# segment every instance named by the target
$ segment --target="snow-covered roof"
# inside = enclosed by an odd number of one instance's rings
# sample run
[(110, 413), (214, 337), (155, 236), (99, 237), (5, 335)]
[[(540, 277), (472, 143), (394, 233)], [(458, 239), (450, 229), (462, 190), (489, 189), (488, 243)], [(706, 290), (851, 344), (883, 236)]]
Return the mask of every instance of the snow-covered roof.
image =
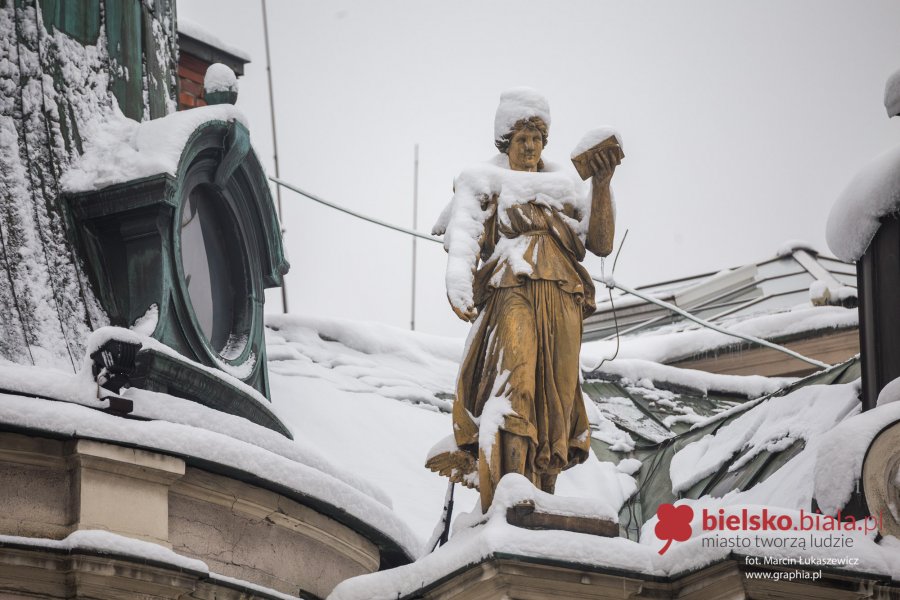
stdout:
[[(766, 339), (799, 338), (827, 330), (857, 327), (855, 266), (820, 254), (805, 242), (791, 241), (783, 246), (776, 257), (757, 263), (637, 288), (642, 292), (662, 299), (707, 320), (736, 331)], [(601, 295), (598, 299), (598, 311), (585, 321), (585, 356), (598, 360), (613, 353), (618, 323), (621, 347), (619, 356), (666, 363), (741, 343), (736, 338), (703, 328), (667, 310), (635, 297), (615, 293), (612, 304)]]
[(861, 258), (880, 227), (880, 219), (888, 215), (900, 211), (900, 145), (875, 158), (864, 167), (851, 181), (835, 202), (828, 217), (826, 233), (829, 247), (840, 259), (847, 261), (856, 261)]
[[(601, 413), (596, 419), (602, 425), (594, 427), (593, 438), (607, 444), (614, 451), (630, 451), (636, 447), (651, 446), (682, 433), (694, 425), (744, 402), (775, 392), (790, 383), (792, 379), (717, 374), (668, 366), (645, 360), (621, 358), (605, 362), (600, 368), (586, 372), (583, 390)], [(610, 421), (619, 431), (612, 431), (602, 419)], [(600, 448), (594, 447), (598, 454), (609, 455)]]
[[(681, 434), (653, 446), (638, 447), (636, 454), (643, 462), (655, 466), (641, 471), (638, 476), (641, 493), (631, 501), (635, 509), (629, 511), (629, 533), (634, 537), (655, 512), (657, 505), (683, 498), (708, 501), (721, 501), (722, 505), (751, 504), (809, 510), (814, 497), (821, 502), (830, 497), (822, 491), (827, 487), (840, 501), (840, 507), (829, 502), (821, 509), (832, 515), (846, 503), (860, 470), (840, 467), (848, 462), (819, 454), (834, 446), (837, 453), (854, 455), (860, 463), (873, 434), (862, 441), (863, 447), (848, 451), (847, 443), (826, 443), (844, 423), (851, 422), (859, 412), (859, 359), (854, 360), (789, 384), (777, 392), (750, 402), (741, 403), (697, 423)], [(883, 425), (899, 418), (889, 411), (883, 411), (876, 419)]]
[(105, 114), (95, 119), (83, 128), (84, 152), (65, 172), (60, 180), (63, 191), (71, 193), (97, 190), (116, 184), (163, 173), (175, 175), (178, 169), (182, 152), (191, 135), (200, 125), (212, 121), (237, 121), (247, 126), (247, 120), (240, 111), (230, 104), (200, 107), (189, 110), (176, 112), (161, 118), (140, 122), (125, 117), (115, 104)]
[(246, 62), (250, 62), (251, 58), (250, 54), (243, 50), (225, 42), (215, 35), (205, 29), (199, 24), (193, 21), (179, 17), (177, 23), (177, 27), (178, 33), (189, 37), (227, 53)]

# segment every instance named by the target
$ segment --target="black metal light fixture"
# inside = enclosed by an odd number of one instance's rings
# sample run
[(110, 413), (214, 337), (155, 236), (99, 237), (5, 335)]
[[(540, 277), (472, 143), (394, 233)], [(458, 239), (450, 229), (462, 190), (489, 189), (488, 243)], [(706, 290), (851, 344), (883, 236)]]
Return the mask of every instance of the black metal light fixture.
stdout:
[[(123, 387), (129, 387), (131, 378), (136, 370), (136, 361), (138, 352), (142, 347), (141, 343), (123, 341), (112, 339), (107, 341), (97, 350), (90, 355), (92, 362), (92, 373), (98, 385), (98, 399), (109, 400), (109, 412), (116, 414), (127, 414), (133, 411), (133, 402), (118, 395)], [(111, 391), (111, 395), (100, 397), (100, 388)]]

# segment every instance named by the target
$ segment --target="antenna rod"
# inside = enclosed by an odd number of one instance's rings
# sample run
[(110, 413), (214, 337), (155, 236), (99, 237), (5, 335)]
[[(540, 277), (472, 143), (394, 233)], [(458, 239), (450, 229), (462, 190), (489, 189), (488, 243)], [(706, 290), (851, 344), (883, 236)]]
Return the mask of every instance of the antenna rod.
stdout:
[[(411, 287), (411, 330), (415, 330), (416, 287), (417, 242), (416, 237), (412, 237), (412, 264)], [(419, 167), (419, 146), (416, 142), (414, 149), (414, 173), (413, 208), (413, 230), (417, 230), (418, 183)]]
[[(269, 38), (266, 5), (266, 0), (261, 0), (266, 58), (266, 69), (267, 73), (273, 150), (274, 169), (276, 177), (280, 177), (276, 128), (276, 122), (273, 89), (273, 84), (270, 54)], [(276, 186), (277, 213), (281, 229), (282, 237), (286, 232), (282, 210), (281, 186)], [(288, 311), (287, 288), (287, 282), (283, 278), (281, 289), (282, 308), (285, 315)]]

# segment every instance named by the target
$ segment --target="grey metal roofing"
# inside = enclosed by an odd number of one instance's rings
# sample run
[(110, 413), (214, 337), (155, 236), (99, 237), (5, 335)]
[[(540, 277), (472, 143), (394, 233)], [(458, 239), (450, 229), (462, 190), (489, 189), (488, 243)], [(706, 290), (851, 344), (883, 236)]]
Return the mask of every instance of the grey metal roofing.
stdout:
[[(778, 312), (809, 301), (809, 287), (816, 281), (821, 281), (830, 288), (856, 288), (856, 269), (854, 264), (823, 255), (808, 247), (795, 247), (790, 251), (762, 262), (741, 266), (715, 273), (709, 273), (643, 286), (636, 289), (681, 307), (699, 317), (715, 322)], [(639, 335), (663, 326), (686, 322), (683, 318), (663, 308), (622, 293), (613, 293), (613, 302), (598, 296), (597, 312), (585, 320), (583, 341), (614, 338), (616, 334), (613, 306), (618, 323), (619, 334), (624, 336)], [(854, 294), (842, 304), (848, 307), (854, 307), (856, 299)]]

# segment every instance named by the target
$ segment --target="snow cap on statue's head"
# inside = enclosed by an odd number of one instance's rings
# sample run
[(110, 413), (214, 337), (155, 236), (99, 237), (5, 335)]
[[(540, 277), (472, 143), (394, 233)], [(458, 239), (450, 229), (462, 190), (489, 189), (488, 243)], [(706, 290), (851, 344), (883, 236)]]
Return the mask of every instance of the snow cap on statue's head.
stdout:
[(525, 87), (518, 87), (504, 91), (501, 95), (495, 118), (494, 131), (495, 140), (499, 140), (512, 131), (516, 122), (533, 117), (538, 117), (544, 121), (549, 128), (550, 124), (550, 115), (549, 104), (546, 98), (533, 88)]

